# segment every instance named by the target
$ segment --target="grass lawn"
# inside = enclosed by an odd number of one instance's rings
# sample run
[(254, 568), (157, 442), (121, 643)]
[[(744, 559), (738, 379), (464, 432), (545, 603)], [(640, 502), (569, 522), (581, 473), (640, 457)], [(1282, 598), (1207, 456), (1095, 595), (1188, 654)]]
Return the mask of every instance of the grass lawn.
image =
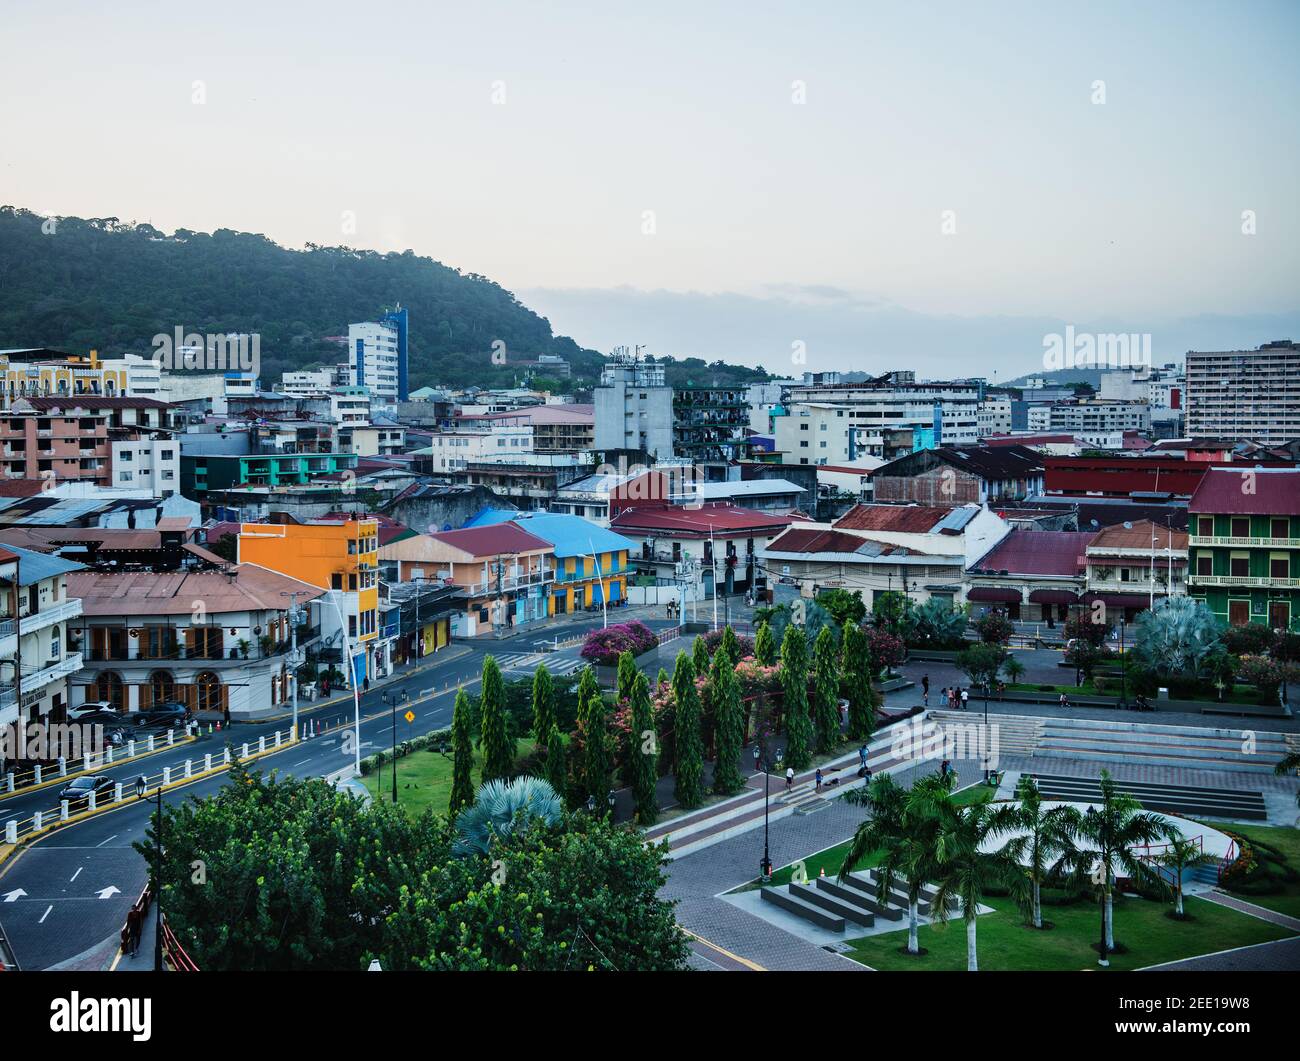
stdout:
[[(837, 876), (841, 864), (850, 846), (851, 841), (846, 841), (823, 851), (808, 855), (802, 860), (809, 880), (818, 877), (824, 867), (827, 876)], [(988, 802), (995, 790), (985, 785), (973, 785), (954, 793), (954, 802), (960, 805), (968, 805), (979, 802)], [(772, 886), (783, 886), (792, 882), (795, 863), (773, 870)], [(763, 885), (760, 879), (756, 878), (734, 889), (731, 893), (754, 890)], [(875, 865), (876, 859), (874, 854), (865, 857), (853, 869), (858, 870), (870, 868)]]
[[(1115, 903), (1115, 933), (1117, 941), (1129, 947), (1129, 953), (1111, 956), (1110, 969), (1128, 970), (1226, 949), (1270, 941), (1295, 935), (1289, 930), (1193, 897), (1185, 900), (1185, 909), (1195, 920), (1178, 923), (1165, 915), (1172, 905), (1130, 898)], [(980, 970), (1028, 970), (1059, 971), (1100, 969), (1092, 944), (1099, 937), (1100, 915), (1096, 904), (1086, 900), (1070, 906), (1044, 906), (1043, 917), (1056, 926), (1043, 932), (1025, 926), (1018, 907), (1008, 898), (990, 898), (984, 902), (996, 911), (979, 917), (977, 935)], [(852, 940), (847, 956), (877, 970), (915, 970), (960, 971), (966, 969), (966, 942), (964, 922), (958, 916), (945, 926), (920, 926), (918, 943), (928, 953), (913, 958), (898, 951), (906, 942), (906, 930)]]
[[(419, 817), (429, 806), (437, 813), (446, 813), (449, 807), (453, 769), (453, 763), (450, 754), (445, 758), (436, 751), (419, 750), (396, 760), (398, 784), (398, 802), (410, 817)], [(385, 763), (381, 769), (360, 779), (372, 797), (391, 803), (392, 785), (392, 763)], [(481, 757), (477, 747), (474, 751), (474, 764), (471, 776), (476, 789), (481, 775)], [(531, 754), (535, 744), (529, 740), (516, 742), (516, 756)]]
[[(1240, 835), (1251, 841), (1261, 842), (1275, 848), (1292, 869), (1300, 870), (1300, 830), (1286, 827), (1250, 826), (1233, 824), (1227, 827), (1229, 831)], [(1253, 894), (1228, 888), (1230, 893), (1248, 902), (1300, 919), (1300, 881), (1292, 882), (1281, 881), (1277, 894)], [(1272, 858), (1266, 852), (1256, 849), (1256, 859)]]

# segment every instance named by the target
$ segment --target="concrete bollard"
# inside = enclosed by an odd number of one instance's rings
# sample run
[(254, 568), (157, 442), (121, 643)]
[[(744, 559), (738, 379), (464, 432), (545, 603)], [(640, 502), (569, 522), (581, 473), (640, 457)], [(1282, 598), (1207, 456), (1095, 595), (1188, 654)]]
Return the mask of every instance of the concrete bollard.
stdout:
[(204, 757), (204, 771), (207, 772), (212, 770), (212, 757), (211, 753), (206, 753)]
[(249, 746), (247, 742), (242, 743), (242, 750), (241, 757), (246, 759), (249, 755)]
[(110, 745), (105, 749), (106, 763), (111, 765), (114, 761), (114, 748)]
[(231, 753), (229, 747), (223, 748), (223, 765), (229, 765), (231, 762)]
[(13, 793), (15, 789), (15, 774), (11, 771), (6, 774), (6, 791), (9, 793)]
[(59, 757), (57, 761), (58, 763), (58, 777), (67, 777), (67, 763), (65, 757)]
[(184, 763), (184, 772), (183, 776), (187, 779), (192, 777), (192, 761), (188, 758)]
[(127, 743), (127, 753), (128, 757), (134, 757), (136, 754), (136, 749), (135, 747), (136, 743), (134, 738), (130, 738)]
[(17, 824), (17, 820), (11, 820), (6, 823), (5, 829), (6, 831), (6, 844), (13, 845), (18, 842)]
[(170, 746), (174, 745), (174, 741), (175, 731), (172, 729), (168, 729), (166, 736), (166, 744)]
[(123, 785), (120, 781), (114, 784), (114, 803), (120, 803), (123, 798)]
[(63, 822), (67, 822), (69, 815), (69, 801), (65, 799), (60, 802), (60, 820)]
[(277, 748), (281, 746), (281, 733), (277, 730), (273, 736), (273, 746)]
[(151, 753), (155, 751), (155, 734), (148, 734), (146, 738), (146, 752)]
[(34, 811), (32, 819), (32, 825), (33, 833), (38, 833), (43, 829), (44, 821), (44, 816), (42, 811)]
[(88, 792), (87, 810), (93, 812), (96, 808), (97, 804), (96, 795), (94, 791)]
[(258, 737), (258, 752), (260, 753), (266, 751), (266, 746), (265, 735)]
[(40, 764), (36, 764), (33, 769), (34, 780), (33, 784), (38, 785), (42, 783), (43, 769)]
[(162, 785), (165, 786), (171, 783), (171, 766), (164, 766), (162, 769)]

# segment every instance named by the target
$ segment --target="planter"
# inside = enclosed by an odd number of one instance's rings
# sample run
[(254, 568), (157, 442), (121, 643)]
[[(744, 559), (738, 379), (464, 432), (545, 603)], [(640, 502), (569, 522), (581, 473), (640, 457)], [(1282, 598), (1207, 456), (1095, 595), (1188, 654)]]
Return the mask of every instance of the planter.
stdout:
[(914, 686), (916, 683), (904, 677), (897, 676), (878, 683), (879, 688), (883, 693), (891, 692)]
[(908, 648), (908, 662), (939, 662), (954, 663), (962, 650), (946, 650), (919, 648)]

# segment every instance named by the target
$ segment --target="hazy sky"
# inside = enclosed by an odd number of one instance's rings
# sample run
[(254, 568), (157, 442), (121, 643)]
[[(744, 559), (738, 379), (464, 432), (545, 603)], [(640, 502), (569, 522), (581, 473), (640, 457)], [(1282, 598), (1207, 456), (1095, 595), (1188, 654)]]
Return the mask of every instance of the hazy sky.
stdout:
[[(836, 342), (808, 348), (824, 367), (858, 367), (855, 356), (893, 356), (880, 342), (909, 344), (907, 329), (882, 341), (878, 314), (959, 328), (963, 319), (1012, 322), (1006, 364), (1037, 349), (1042, 321), (1155, 331), (1161, 323), (1211, 313), (1237, 320), (1245, 342), (1295, 320), (1300, 301), (1300, 3), (1272, 3), (661, 3), (236, 3), (2, 2), (0, 201), (44, 212), (147, 220), (162, 228), (257, 230), (291, 247), (310, 242), (415, 251), (500, 281), (585, 345), (646, 342), (657, 352), (760, 358), (774, 365), (821, 314)], [(734, 315), (759, 302), (771, 315), (763, 335)], [(1254, 211), (1256, 234), (1242, 234), (1245, 210)]]

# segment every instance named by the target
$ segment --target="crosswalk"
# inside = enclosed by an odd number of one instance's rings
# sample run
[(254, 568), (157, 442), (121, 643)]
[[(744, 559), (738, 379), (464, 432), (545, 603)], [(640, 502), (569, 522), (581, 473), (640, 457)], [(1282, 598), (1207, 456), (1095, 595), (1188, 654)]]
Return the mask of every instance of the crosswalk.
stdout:
[(513, 652), (500, 655), (495, 658), (501, 671), (533, 671), (539, 663), (545, 662), (548, 669), (553, 675), (565, 675), (573, 673), (587, 664), (580, 658), (557, 658), (544, 653)]

